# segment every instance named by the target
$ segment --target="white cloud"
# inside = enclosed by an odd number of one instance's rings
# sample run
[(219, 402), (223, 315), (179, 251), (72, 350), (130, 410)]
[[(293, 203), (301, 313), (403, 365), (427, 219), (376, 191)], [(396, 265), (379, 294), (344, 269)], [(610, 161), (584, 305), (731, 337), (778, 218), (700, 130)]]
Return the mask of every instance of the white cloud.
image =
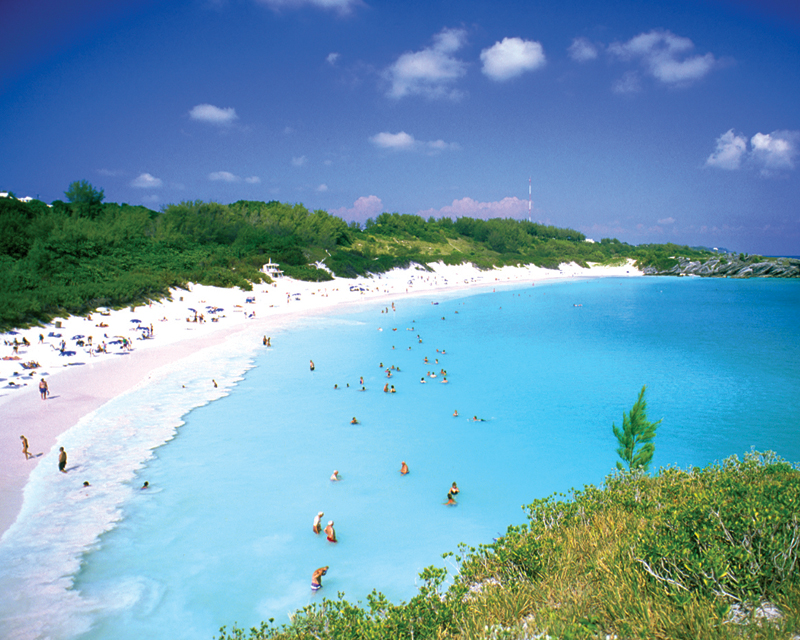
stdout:
[(245, 182), (249, 184), (258, 184), (262, 181), (261, 180), (258, 176), (253, 176), (245, 178)]
[(757, 133), (749, 140), (750, 147), (748, 151), (748, 140), (744, 135), (735, 135), (732, 129), (718, 137), (715, 151), (706, 159), (706, 166), (730, 170), (734, 170), (746, 167), (758, 169), (763, 176), (767, 177), (775, 175), (785, 170), (794, 170), (794, 160), (800, 150), (800, 131), (779, 130), (769, 134)]
[(317, 192), (326, 192), (328, 191), (328, 187), (327, 185), (323, 183), (324, 184), (320, 184), (316, 189)]
[(638, 35), (625, 43), (614, 42), (608, 48), (609, 53), (622, 60), (629, 61), (638, 60), (650, 76), (663, 83), (674, 86), (688, 84), (705, 76), (719, 64), (711, 52), (701, 56), (686, 57), (695, 46), (690, 39), (678, 36), (668, 31), (653, 30)]
[(208, 178), (213, 181), (220, 181), (232, 183), (241, 181), (240, 177), (226, 171), (220, 171), (216, 172), (213, 172), (208, 175)]
[(292, 166), (299, 167), (303, 166), (307, 163), (307, 159), (305, 155), (304, 155), (297, 157), (293, 157), (291, 161)]
[(586, 38), (575, 38), (568, 49), (569, 56), (574, 60), (578, 62), (585, 62), (596, 59), (598, 56), (598, 48)]
[(513, 38), (506, 38), (481, 52), (480, 58), (483, 63), (482, 72), (493, 80), (503, 81), (520, 75), (526, 71), (532, 71), (544, 66), (546, 61), (542, 46), (539, 42), (523, 40), (514, 36)]
[(257, 0), (276, 11), (283, 9), (297, 9), (309, 6), (329, 10), (333, 10), (343, 14), (349, 13), (353, 7), (363, 4), (360, 0)]
[(641, 90), (641, 81), (638, 73), (634, 71), (628, 71), (611, 86), (614, 93), (623, 94), (635, 93)]
[(745, 137), (735, 135), (733, 129), (731, 129), (723, 134), (717, 139), (715, 151), (708, 157), (705, 164), (709, 166), (729, 170), (734, 170), (740, 168), (742, 160), (747, 150), (747, 141)]
[(671, 217), (669, 217), (662, 219), (660, 219), (656, 222), (660, 225), (670, 225), (675, 223), (675, 219)]
[(373, 218), (382, 213), (384, 209), (381, 199), (373, 195), (365, 197), (361, 197), (356, 200), (351, 208), (342, 207), (342, 208), (329, 210), (330, 214), (337, 216), (345, 220), (353, 220), (363, 222), (369, 218)]
[(163, 183), (161, 179), (155, 177), (148, 173), (142, 173), (130, 183), (132, 187), (141, 188), (156, 188), (161, 187)]
[(800, 143), (800, 131), (776, 131), (770, 134), (757, 133), (750, 140), (752, 149), (751, 154), (753, 160), (761, 169), (762, 175), (768, 175), (777, 170), (794, 168), (794, 159), (798, 152), (798, 143)]
[(427, 142), (417, 140), (411, 135), (403, 131), (397, 133), (381, 132), (369, 138), (370, 142), (380, 148), (398, 150), (427, 150), (429, 154), (435, 154), (447, 150), (457, 150), (461, 147), (456, 143), (448, 143), (441, 139)]
[(431, 216), (438, 217), (448, 217), (455, 218), (464, 216), (485, 219), (499, 217), (512, 217), (527, 216), (528, 208), (528, 201), (519, 199), (515, 197), (506, 197), (499, 201), (489, 202), (481, 202), (465, 197), (439, 209), (428, 209), (420, 211), (416, 214), (426, 218)]
[(462, 93), (452, 88), (453, 83), (466, 74), (466, 64), (452, 55), (465, 44), (466, 32), (462, 29), (444, 29), (434, 37), (433, 46), (420, 51), (403, 53), (384, 73), (384, 77), (390, 81), (389, 97), (400, 98), (410, 95), (423, 95), (429, 98), (442, 98), (459, 99)]
[(416, 144), (416, 141), (413, 136), (403, 131), (395, 134), (387, 132), (381, 132), (369, 138), (370, 142), (381, 148), (396, 149), (400, 150), (413, 149)]
[(336, 64), (341, 54), (333, 52), (326, 57), (326, 61), (332, 66)]
[(194, 106), (189, 112), (190, 119), (218, 125), (226, 125), (230, 124), (238, 118), (234, 108), (221, 108), (208, 104), (202, 104)]

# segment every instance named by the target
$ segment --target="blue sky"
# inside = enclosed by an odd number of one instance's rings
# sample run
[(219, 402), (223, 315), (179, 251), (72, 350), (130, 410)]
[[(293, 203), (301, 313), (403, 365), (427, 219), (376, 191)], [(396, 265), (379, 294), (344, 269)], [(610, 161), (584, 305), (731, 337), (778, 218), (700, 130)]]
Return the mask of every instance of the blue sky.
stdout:
[(533, 220), (577, 229), (592, 238), (615, 237), (631, 243), (673, 242), (772, 255), (800, 255), (800, 7), (786, 0), (695, 0), (649, 3), (607, 0), (536, 2), (445, 0), (390, 2), (383, 0), (118, 0), (32, 0), (2, 3), (4, 36), (0, 41), (0, 189), (50, 202), (61, 197), (71, 181), (85, 179), (105, 191), (106, 201), (142, 204), (154, 209), (185, 200), (281, 200), (361, 221), (385, 211), (435, 216), (528, 217), (528, 183), (532, 179)]

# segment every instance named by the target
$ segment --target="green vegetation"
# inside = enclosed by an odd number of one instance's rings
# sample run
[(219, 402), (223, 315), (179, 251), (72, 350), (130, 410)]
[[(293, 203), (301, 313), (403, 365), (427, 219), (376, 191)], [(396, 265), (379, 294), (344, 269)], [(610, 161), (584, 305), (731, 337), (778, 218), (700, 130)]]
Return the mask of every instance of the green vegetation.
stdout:
[(362, 226), (344, 221), (321, 210), (311, 211), (296, 203), (240, 201), (228, 205), (191, 201), (170, 205), (158, 212), (143, 207), (104, 202), (104, 193), (85, 181), (73, 182), (65, 193), (66, 202), (58, 200), (49, 205), (39, 201), (24, 203), (14, 198), (0, 198), (0, 330), (48, 321), (57, 316), (87, 313), (99, 306), (120, 307), (166, 296), (169, 289), (192, 282), (220, 286), (240, 286), (247, 291), (266, 278), (259, 270), (271, 257), (289, 276), (310, 281), (330, 280), (331, 276), (356, 277), (417, 263), (443, 261), (449, 264), (468, 262), (485, 269), (498, 265), (534, 264), (553, 268), (564, 262), (609, 264), (633, 257), (639, 266), (676, 264), (675, 256), (706, 258), (711, 253), (669, 244), (632, 246), (609, 238), (593, 244), (577, 231), (510, 219), (425, 219), (414, 215), (383, 213)]
[[(636, 402), (629, 413), (623, 413), (622, 429), (617, 428), (615, 424), (612, 424), (612, 430), (620, 445), (617, 452), (623, 462), (628, 465), (628, 471), (640, 470), (648, 471), (654, 453), (655, 447), (652, 442), (656, 434), (656, 429), (662, 420), (652, 423), (648, 421), (646, 415), (646, 402), (644, 398), (646, 387), (643, 386)], [(617, 469), (624, 470), (622, 463), (617, 462)]]
[[(263, 639), (380, 639), (385, 638), (448, 639), (549, 637), (553, 638), (758, 639), (792, 638), (800, 631), (800, 572), (798, 566), (800, 531), (800, 470), (769, 453), (752, 452), (741, 461), (735, 456), (701, 470), (664, 469), (652, 478), (640, 470), (616, 472), (607, 478), (603, 487), (586, 486), (583, 490), (538, 500), (526, 507), (528, 523), (512, 527), (494, 545), (460, 549), (460, 555), (444, 554), (459, 564), (459, 570), (448, 587), (446, 569), (430, 567), (422, 571), (420, 592), (406, 603), (394, 605), (374, 591), (364, 605), (350, 604), (340, 592), (336, 599), (306, 607), (280, 628), (271, 621), (251, 630), (221, 628), (220, 640)], [(777, 606), (782, 616), (770, 621), (755, 615), (759, 605)]]

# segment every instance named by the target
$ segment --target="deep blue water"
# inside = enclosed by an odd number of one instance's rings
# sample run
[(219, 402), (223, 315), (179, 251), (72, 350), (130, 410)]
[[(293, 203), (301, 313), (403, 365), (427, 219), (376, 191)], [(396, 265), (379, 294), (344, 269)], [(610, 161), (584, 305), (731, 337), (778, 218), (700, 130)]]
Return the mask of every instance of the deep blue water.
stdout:
[[(152, 484), (148, 492), (131, 491), (123, 497), (120, 522), (87, 550), (75, 575), (72, 608), (81, 610), (80, 624), (63, 627), (54, 638), (211, 638), (221, 624), (251, 626), (269, 617), (285, 623), (291, 611), (341, 591), (355, 601), (376, 587), (397, 602), (414, 596), (416, 574), (462, 542), (473, 545), (487, 541), (525, 518), (520, 506), (551, 493), (602, 481), (617, 462), (611, 424), (618, 423), (646, 384), (649, 419), (660, 420), (654, 466), (702, 466), (751, 449), (772, 450), (790, 461), (800, 461), (800, 281), (634, 278), (563, 282), (522, 288), (474, 291), (396, 301), (397, 311), (371, 304), (335, 317), (301, 319), (291, 329), (272, 335), (273, 348), (259, 350), (254, 365), (226, 397), (191, 411), (174, 439), (159, 448), (128, 485)], [(340, 541), (335, 545), (310, 532), (313, 516), (321, 510), (334, 521)], [(322, 592), (313, 596), (308, 586), (313, 569), (330, 564)], [(442, 506), (453, 480), (461, 487), (457, 507)], [(197, 385), (216, 371), (213, 358), (198, 369)], [(135, 413), (139, 401), (133, 394), (119, 410)], [(328, 481), (333, 468), (341, 471), (341, 483)], [(392, 365), (401, 369), (388, 380), (383, 370)], [(396, 395), (381, 392), (386, 382), (396, 385)], [(409, 476), (398, 474), (402, 459), (409, 463)], [(419, 384), (429, 370), (438, 374)], [(368, 391), (358, 391), (361, 375)]]

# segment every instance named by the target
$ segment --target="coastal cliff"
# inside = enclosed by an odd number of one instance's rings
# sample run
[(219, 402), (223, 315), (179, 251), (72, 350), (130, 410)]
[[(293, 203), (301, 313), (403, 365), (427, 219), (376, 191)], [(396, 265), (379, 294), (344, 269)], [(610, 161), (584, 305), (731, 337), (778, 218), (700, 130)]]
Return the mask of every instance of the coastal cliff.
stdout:
[(656, 266), (649, 266), (642, 268), (643, 275), (663, 275), (748, 278), (754, 277), (793, 278), (800, 277), (800, 259), (786, 258), (764, 258), (760, 256), (746, 256), (742, 254), (726, 254), (703, 261), (690, 260), (682, 257), (676, 258), (677, 263), (669, 268), (660, 268)]

